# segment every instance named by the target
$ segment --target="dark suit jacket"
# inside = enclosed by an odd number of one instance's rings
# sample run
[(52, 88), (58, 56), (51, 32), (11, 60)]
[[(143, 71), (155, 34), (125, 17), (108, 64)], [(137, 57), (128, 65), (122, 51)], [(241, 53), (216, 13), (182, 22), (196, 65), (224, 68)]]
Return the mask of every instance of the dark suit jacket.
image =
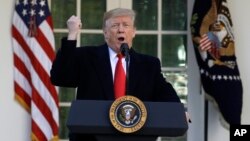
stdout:
[[(56, 58), (53, 63), (51, 71), (51, 80), (54, 85), (65, 87), (77, 87), (77, 99), (107, 100), (114, 100), (113, 81), (111, 66), (110, 61), (108, 48), (107, 44), (99, 46), (93, 47), (84, 47), (76, 48), (76, 41), (67, 41), (65, 37), (62, 41), (62, 47), (58, 52)], [(161, 68), (159, 59), (154, 57), (137, 53), (132, 49), (130, 49), (129, 80), (129, 89), (130, 87), (129, 95), (135, 96), (143, 101), (161, 101), (180, 102), (180, 101), (175, 91), (170, 83), (166, 82), (161, 73)]]

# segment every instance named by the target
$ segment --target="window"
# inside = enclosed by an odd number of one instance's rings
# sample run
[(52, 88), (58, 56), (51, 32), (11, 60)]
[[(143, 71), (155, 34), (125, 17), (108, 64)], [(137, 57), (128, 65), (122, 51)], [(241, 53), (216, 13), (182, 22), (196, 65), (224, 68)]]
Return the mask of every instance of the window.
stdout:
[[(73, 15), (80, 16), (83, 21), (84, 19), (84, 29), (80, 35), (78, 40), (81, 45), (86, 45), (91, 44), (91, 45), (103, 43), (103, 37), (101, 27), (102, 29), (102, 18), (100, 18), (106, 10), (106, 1), (94, 0), (50, 0), (51, 10), (54, 25), (55, 37), (56, 48), (60, 48), (61, 38), (67, 36), (67, 29), (66, 22), (69, 17)], [(59, 113), (60, 117), (60, 128), (59, 133), (60, 139), (68, 139), (68, 130), (65, 123), (66, 123), (71, 101), (75, 99), (75, 88), (64, 88), (60, 87), (59, 92), (60, 104), (60, 109)]]
[[(136, 51), (158, 57), (162, 63), (162, 72), (168, 82), (169, 81), (173, 85), (184, 104), (187, 104), (187, 61), (186, 57), (187, 47), (187, 10), (188, 0), (105, 0), (49, 0), (50, 4), (54, 26), (56, 45), (57, 49), (60, 47), (60, 41), (62, 37), (67, 36), (66, 20), (72, 15), (80, 16), (83, 21), (83, 29), (78, 39), (78, 46), (83, 45), (97, 45), (103, 43), (104, 40), (102, 32), (102, 18), (103, 14), (107, 9), (111, 9), (113, 7), (126, 7), (133, 8), (138, 14), (136, 22), (137, 30), (137, 34), (134, 40), (133, 47)], [(68, 130), (65, 124), (66, 122), (71, 101), (75, 98), (75, 88), (60, 88), (59, 94), (60, 100), (60, 138), (63, 140), (67, 140), (68, 136)], [(158, 140), (167, 141), (186, 141), (186, 136), (182, 137), (174, 138), (161, 138)]]
[[(155, 56), (161, 59), (162, 67), (162, 71), (167, 81), (168, 81), (173, 85), (181, 99), (182, 103), (187, 104), (187, 61), (186, 57), (187, 47), (187, 0), (133, 0), (132, 4), (132, 8), (137, 12), (137, 36), (134, 40), (134, 49), (140, 52)], [(158, 140), (165, 141), (186, 141), (186, 136), (175, 138), (162, 137)]]

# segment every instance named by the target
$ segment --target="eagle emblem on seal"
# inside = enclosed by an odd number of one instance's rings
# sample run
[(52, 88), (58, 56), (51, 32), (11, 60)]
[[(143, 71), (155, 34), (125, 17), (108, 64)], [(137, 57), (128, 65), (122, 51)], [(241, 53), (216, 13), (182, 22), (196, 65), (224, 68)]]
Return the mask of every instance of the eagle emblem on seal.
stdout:
[(123, 133), (132, 133), (137, 131), (141, 129), (145, 123), (147, 118), (147, 111), (145, 106), (143, 102), (139, 99), (135, 97), (130, 95), (126, 95), (115, 100), (110, 107), (109, 116), (111, 123), (115, 129), (116, 128), (119, 131)]
[(125, 123), (125, 124), (130, 125), (128, 124), (133, 124), (134, 122), (137, 118), (136, 112), (136, 108), (135, 108), (131, 105), (125, 105), (119, 110), (121, 110), (120, 113), (121, 113), (119, 117), (121, 118), (119, 119)]

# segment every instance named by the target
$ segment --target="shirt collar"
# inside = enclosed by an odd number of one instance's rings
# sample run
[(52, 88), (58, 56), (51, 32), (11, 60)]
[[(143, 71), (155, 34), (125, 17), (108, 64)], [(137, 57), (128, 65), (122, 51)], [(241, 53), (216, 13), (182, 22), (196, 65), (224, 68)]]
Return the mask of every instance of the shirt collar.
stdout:
[(117, 53), (113, 51), (110, 47), (108, 47), (109, 51), (110, 59), (113, 60), (117, 57)]

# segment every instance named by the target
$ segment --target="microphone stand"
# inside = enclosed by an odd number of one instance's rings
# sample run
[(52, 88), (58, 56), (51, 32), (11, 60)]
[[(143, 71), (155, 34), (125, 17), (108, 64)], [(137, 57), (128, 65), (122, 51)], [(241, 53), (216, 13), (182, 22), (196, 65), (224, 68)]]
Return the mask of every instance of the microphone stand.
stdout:
[(127, 43), (122, 43), (120, 48), (121, 52), (125, 57), (126, 65), (126, 89), (125, 94), (128, 95), (129, 95), (130, 91), (129, 93), (129, 65), (130, 59), (129, 48)]
[(126, 68), (126, 93), (125, 91), (126, 95), (129, 95), (129, 65), (130, 57), (129, 53), (125, 53), (126, 55), (125, 54)]

